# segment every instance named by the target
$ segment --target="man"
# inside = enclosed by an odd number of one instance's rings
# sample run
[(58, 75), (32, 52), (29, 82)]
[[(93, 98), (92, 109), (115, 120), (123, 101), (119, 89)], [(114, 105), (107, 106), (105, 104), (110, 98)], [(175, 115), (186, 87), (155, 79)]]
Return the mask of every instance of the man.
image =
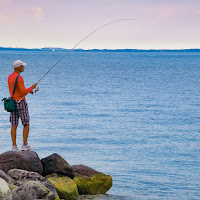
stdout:
[[(25, 97), (28, 93), (32, 93), (33, 95), (33, 89), (35, 89), (37, 85), (37, 83), (33, 84), (32, 86), (27, 89), (25, 88), (23, 79), (20, 75), (17, 81), (17, 86), (14, 95), (12, 95), (15, 83), (17, 76), (21, 74), (20, 73), (24, 71), (24, 69), (27, 64), (19, 60), (16, 60), (13, 64), (14, 72), (8, 76), (8, 84), (10, 95), (16, 102), (16, 111), (10, 113), (11, 131), (11, 136), (13, 145), (12, 150), (15, 151), (19, 151), (17, 147), (16, 140), (17, 129), (18, 123), (20, 118), (24, 127), (23, 130), (23, 140), (22, 151), (28, 150), (32, 150), (34, 148), (30, 146), (29, 146), (27, 142), (29, 133), (29, 115), (28, 108)], [(21, 100), (20, 102), (18, 101)]]

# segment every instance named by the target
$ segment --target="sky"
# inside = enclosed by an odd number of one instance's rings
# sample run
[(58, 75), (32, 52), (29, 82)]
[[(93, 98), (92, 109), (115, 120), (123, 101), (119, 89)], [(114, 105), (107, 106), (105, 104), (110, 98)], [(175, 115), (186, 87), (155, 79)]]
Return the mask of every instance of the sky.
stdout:
[(5, 47), (40, 48), (45, 47), (57, 47), (70, 49), (74, 46), (82, 39), (96, 29), (101, 26), (112, 21), (120, 19), (137, 19), (133, 21), (123, 21), (111, 24), (101, 29), (82, 42), (77, 48), (90, 49), (181, 49), (200, 48), (200, 0), (0, 0), (0, 46)]

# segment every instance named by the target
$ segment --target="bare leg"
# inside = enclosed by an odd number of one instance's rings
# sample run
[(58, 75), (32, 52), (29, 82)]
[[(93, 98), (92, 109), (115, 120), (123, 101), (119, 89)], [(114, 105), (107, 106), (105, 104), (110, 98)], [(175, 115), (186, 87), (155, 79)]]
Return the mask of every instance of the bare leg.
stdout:
[(23, 144), (27, 144), (27, 142), (29, 134), (29, 124), (27, 125), (25, 125), (23, 131)]
[(17, 126), (11, 126), (11, 135), (13, 146), (16, 146), (16, 138)]

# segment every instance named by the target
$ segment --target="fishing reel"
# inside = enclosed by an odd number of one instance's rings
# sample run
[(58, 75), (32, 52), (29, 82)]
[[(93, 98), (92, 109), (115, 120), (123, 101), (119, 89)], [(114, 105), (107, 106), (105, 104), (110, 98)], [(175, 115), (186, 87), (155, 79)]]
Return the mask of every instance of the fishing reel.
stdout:
[(32, 92), (35, 93), (39, 91), (39, 87), (37, 88)]

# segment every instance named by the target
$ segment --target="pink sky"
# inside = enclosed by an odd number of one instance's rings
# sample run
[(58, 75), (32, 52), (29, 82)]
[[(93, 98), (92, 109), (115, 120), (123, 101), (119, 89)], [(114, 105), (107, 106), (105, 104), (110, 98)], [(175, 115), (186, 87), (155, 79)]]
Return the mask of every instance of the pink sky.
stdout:
[(127, 48), (138, 49), (171, 49), (194, 48), (200, 48), (200, 0), (109, 0), (0, 0), (0, 19), (1, 29), (0, 46), (7, 47), (20, 47), (31, 48), (54, 47), (71, 48), (84, 37), (95, 29), (104, 24), (114, 20), (126, 18), (135, 18), (137, 21), (125, 21), (112, 24), (100, 30), (83, 42), (78, 48), (90, 49), (94, 48), (105, 49)]

